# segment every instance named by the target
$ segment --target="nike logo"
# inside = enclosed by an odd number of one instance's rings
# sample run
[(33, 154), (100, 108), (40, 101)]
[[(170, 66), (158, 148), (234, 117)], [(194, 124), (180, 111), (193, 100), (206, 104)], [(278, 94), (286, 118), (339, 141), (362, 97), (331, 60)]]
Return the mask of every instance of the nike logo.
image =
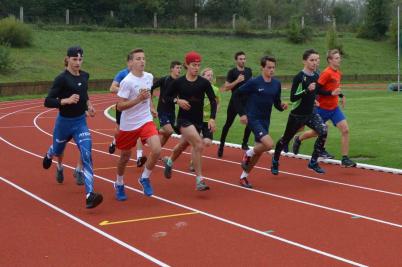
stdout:
[(64, 143), (68, 140), (61, 140), (56, 138), (56, 142), (59, 143)]
[(78, 86), (81, 86), (82, 84), (83, 83), (78, 83)]
[(261, 92), (265, 90), (263, 88), (259, 88), (258, 91), (259, 92)]

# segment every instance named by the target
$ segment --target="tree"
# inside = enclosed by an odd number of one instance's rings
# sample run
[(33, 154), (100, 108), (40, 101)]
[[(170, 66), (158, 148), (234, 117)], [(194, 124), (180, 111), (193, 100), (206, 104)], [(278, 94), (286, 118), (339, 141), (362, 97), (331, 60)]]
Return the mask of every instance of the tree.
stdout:
[(389, 26), (390, 20), (390, 0), (368, 0), (367, 3), (366, 9), (365, 22), (358, 36), (362, 38), (377, 40), (384, 38)]

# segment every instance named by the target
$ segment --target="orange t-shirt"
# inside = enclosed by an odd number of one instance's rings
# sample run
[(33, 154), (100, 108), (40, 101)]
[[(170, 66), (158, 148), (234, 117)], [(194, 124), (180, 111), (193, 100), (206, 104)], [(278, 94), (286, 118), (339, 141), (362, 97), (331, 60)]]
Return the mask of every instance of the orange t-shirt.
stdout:
[[(323, 90), (329, 91), (333, 91), (338, 88), (340, 87), (340, 83), (342, 74), (339, 70), (335, 70), (330, 67), (327, 67), (320, 75), (318, 82), (322, 87)], [(338, 105), (338, 95), (334, 96), (318, 95), (317, 100), (320, 103), (319, 107), (323, 109), (330, 110), (331, 110), (335, 109)]]

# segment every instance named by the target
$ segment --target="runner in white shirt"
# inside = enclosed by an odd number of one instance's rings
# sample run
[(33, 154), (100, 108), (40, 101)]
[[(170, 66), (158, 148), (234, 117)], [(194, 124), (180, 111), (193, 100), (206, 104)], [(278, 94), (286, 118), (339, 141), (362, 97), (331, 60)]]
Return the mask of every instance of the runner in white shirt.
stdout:
[(130, 158), (132, 148), (136, 146), (137, 139), (140, 138), (143, 143), (147, 143), (150, 148), (150, 154), (141, 177), (139, 178), (139, 182), (143, 188), (143, 192), (147, 196), (153, 195), (153, 190), (151, 186), (149, 177), (160, 155), (161, 147), (157, 129), (153, 121), (153, 117), (156, 113), (151, 104), (151, 96), (150, 92), (153, 81), (153, 75), (144, 71), (145, 63), (145, 55), (143, 49), (135, 49), (133, 52), (133, 66), (130, 73), (124, 78), (120, 85), (120, 89), (118, 93), (120, 99), (117, 105), (117, 109), (122, 111), (119, 132), (116, 137), (116, 147), (121, 150), (121, 153), (117, 168), (117, 179), (114, 186), (116, 191), (116, 199), (122, 201), (127, 199), (124, 188), (124, 184), (123, 177), (126, 166)]

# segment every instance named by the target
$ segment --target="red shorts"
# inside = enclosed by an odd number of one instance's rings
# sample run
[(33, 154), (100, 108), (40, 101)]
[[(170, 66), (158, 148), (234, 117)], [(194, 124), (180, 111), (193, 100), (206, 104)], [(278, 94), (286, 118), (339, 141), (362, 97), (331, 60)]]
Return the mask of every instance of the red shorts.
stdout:
[(134, 147), (135, 147), (138, 139), (139, 137), (143, 143), (149, 138), (155, 135), (159, 135), (155, 124), (152, 121), (145, 124), (139, 128), (135, 130), (131, 131), (125, 131), (119, 130), (119, 131), (116, 137), (116, 147), (121, 150), (129, 150)]

